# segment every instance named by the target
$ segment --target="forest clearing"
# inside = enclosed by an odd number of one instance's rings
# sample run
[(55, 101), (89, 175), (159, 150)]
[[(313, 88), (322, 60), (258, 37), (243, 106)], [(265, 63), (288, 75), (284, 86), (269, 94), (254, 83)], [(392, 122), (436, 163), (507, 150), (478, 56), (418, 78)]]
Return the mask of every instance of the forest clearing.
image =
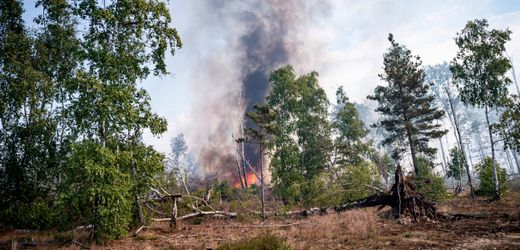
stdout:
[[(220, 249), (227, 244), (257, 238), (272, 240), (271, 236), (280, 239), (293, 249), (498, 249), (519, 249), (520, 242), (520, 189), (506, 194), (500, 202), (489, 203), (482, 199), (478, 199), (478, 206), (474, 206), (468, 193), (462, 194), (438, 205), (438, 212), (446, 214), (475, 216), (471, 218), (462, 217), (421, 222), (400, 224), (394, 219), (389, 218), (389, 209), (365, 208), (324, 215), (315, 215), (304, 218), (269, 218), (266, 222), (251, 214), (232, 219), (216, 218), (197, 218), (180, 222), (177, 230), (171, 232), (167, 222), (153, 222), (148, 229), (137, 235), (127, 237), (101, 246), (71, 243), (71, 238), (58, 238), (53, 232), (34, 233), (12, 232), (0, 237), (0, 248), (8, 248), (12, 239), (17, 240), (22, 249), (33, 249), (32, 244), (36, 244), (38, 249), (54, 248), (65, 249), (82, 249), (88, 246), (92, 249)], [(82, 233), (78, 233), (75, 240), (81, 240)]]
[(150, 0), (0, 0), (0, 249), (441, 249), (520, 249), (520, 85), (515, 66), (520, 65), (520, 2), (491, 0), (359, 1), (317, 0), (209, 0), (187, 1)]

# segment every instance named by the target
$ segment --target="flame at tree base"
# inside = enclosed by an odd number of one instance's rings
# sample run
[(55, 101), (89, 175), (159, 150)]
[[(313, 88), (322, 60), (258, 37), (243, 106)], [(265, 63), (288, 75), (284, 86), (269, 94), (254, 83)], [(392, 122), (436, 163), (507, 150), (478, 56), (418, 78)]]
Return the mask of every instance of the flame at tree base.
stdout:
[[(255, 174), (253, 173), (247, 173), (246, 176), (246, 178), (248, 186), (252, 185), (253, 184), (257, 184), (257, 178)], [(241, 182), (239, 181), (237, 181), (233, 186), (236, 188), (241, 188)], [(241, 175), (241, 179), (242, 183), (246, 183), (244, 181), (244, 177), (242, 176)]]

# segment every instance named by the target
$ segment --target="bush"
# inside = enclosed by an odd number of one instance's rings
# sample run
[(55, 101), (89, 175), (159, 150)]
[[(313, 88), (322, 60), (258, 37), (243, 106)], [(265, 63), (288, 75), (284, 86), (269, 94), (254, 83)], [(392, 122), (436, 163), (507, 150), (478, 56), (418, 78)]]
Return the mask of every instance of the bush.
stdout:
[(445, 186), (443, 177), (433, 172), (433, 163), (429, 160), (423, 157), (418, 157), (416, 161), (418, 170), (418, 176), (415, 176), (414, 184), (416, 185), (418, 192), (425, 196), (428, 200), (435, 201), (441, 201), (446, 200), (449, 196)]
[(96, 238), (99, 242), (119, 238), (125, 235), (128, 231), (130, 223), (132, 219), (132, 201), (130, 191), (132, 188), (130, 176), (121, 171), (119, 167), (117, 155), (113, 152), (94, 143), (85, 142), (74, 147), (73, 153), (67, 162), (67, 178), (64, 180), (60, 202), (63, 211), (68, 211), (70, 222), (93, 225), (95, 230), (95, 234)]
[(364, 161), (357, 165), (352, 165), (347, 167), (345, 171), (341, 174), (338, 181), (342, 189), (342, 194), (343, 202), (349, 200), (355, 200), (367, 197), (375, 193), (376, 192), (376, 188), (380, 186), (379, 177), (378, 171), (376, 167), (373, 163)]
[[(479, 175), (480, 183), (479, 189), (476, 191), (480, 195), (486, 195), (490, 196), (493, 195), (494, 184), (493, 177), (493, 161), (491, 157), (486, 157), (483, 162), (480, 163), (475, 166), (475, 169)], [(497, 168), (497, 176), (499, 184), (499, 189), (500, 193), (504, 193), (508, 189), (507, 178), (507, 171), (503, 168), (495, 161)]]
[(12, 206), (4, 209), (0, 212), (0, 228), (19, 228), (35, 230), (44, 230), (52, 228), (59, 225), (61, 218), (56, 210), (48, 205), (43, 201), (35, 201), (29, 204), (21, 204), (16, 207)]
[(264, 234), (259, 236), (248, 239), (241, 240), (236, 242), (226, 244), (217, 248), (217, 249), (222, 250), (287, 250), (291, 249), (283, 240), (273, 235), (268, 234)]
[(375, 165), (370, 162), (361, 162), (360, 164), (348, 166), (338, 170), (337, 174), (326, 172), (319, 175), (308, 183), (306, 197), (303, 204), (308, 207), (313, 206), (339, 205), (348, 201), (355, 200), (367, 197), (375, 193), (381, 184), (379, 181), (379, 175)]

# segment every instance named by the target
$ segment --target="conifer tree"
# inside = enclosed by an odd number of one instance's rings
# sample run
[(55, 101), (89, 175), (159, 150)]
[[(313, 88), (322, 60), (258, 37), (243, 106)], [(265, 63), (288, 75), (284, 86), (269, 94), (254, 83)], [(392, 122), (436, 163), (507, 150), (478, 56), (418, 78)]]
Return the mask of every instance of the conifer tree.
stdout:
[(383, 127), (389, 134), (382, 143), (394, 145), (394, 150), (392, 157), (397, 160), (402, 159), (405, 152), (410, 151), (415, 174), (418, 174), (417, 161), (417, 157), (421, 154), (431, 157), (436, 153), (436, 149), (429, 146), (429, 141), (435, 138), (439, 138), (447, 132), (440, 129), (441, 125), (437, 121), (441, 119), (444, 115), (443, 110), (438, 110), (434, 103), (434, 97), (429, 94), (429, 87), (424, 81), (425, 75), (423, 69), (421, 69), (421, 59), (417, 56), (413, 56), (410, 50), (396, 42), (392, 34), (390, 34), (389, 39), (391, 46), (384, 55), (384, 73), (378, 76), (387, 83), (387, 86), (377, 86), (373, 95), (367, 98), (377, 101), (379, 104), (376, 111), (382, 114), (382, 120), (374, 125)]

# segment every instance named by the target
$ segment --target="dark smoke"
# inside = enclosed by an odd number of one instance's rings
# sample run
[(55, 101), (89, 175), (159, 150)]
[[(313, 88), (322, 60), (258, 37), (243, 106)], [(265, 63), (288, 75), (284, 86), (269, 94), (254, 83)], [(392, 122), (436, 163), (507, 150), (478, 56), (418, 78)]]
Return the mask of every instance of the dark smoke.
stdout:
[[(240, 46), (245, 52), (243, 57), (242, 79), (242, 90), (245, 103), (245, 112), (252, 111), (255, 104), (263, 104), (270, 88), (269, 81), (269, 75), (272, 70), (289, 62), (290, 44), (287, 40), (287, 36), (291, 25), (293, 25), (286, 12), (291, 9), (296, 12), (295, 6), (291, 6), (291, 1), (275, 1), (275, 3), (267, 5), (267, 15), (264, 13), (255, 13), (249, 12), (244, 15), (244, 22), (248, 24), (248, 28), (246, 32), (240, 39)], [(259, 154), (259, 148), (257, 144), (252, 143), (248, 143), (245, 148), (245, 153), (246, 157), (254, 166), (258, 166)], [(256, 127), (249, 119), (245, 118), (245, 127)], [(281, 5), (286, 8), (275, 8)]]
[[(263, 104), (270, 88), (269, 81), (269, 74), (275, 69), (290, 63), (294, 64), (299, 52), (298, 31), (303, 22), (311, 16), (316, 9), (323, 10), (324, 3), (320, 1), (290, 0), (205, 0), (207, 11), (217, 20), (227, 27), (226, 31), (233, 33), (228, 53), (218, 54), (213, 58), (209, 58), (201, 63), (202, 74), (208, 69), (206, 73), (212, 75), (201, 78), (210, 79), (212, 84), (218, 84), (229, 91), (217, 90), (218, 94), (211, 93), (211, 89), (216, 87), (200, 83), (210, 89), (201, 97), (205, 101), (194, 111), (203, 114), (207, 124), (201, 128), (206, 134), (192, 135), (191, 143), (203, 143), (197, 147), (199, 163), (203, 169), (206, 176), (215, 174), (229, 180), (237, 180), (233, 143), (231, 139), (231, 132), (238, 136), (241, 122), (246, 112), (253, 110), (254, 104)], [(254, 165), (258, 164), (259, 149), (256, 144), (248, 143), (246, 147), (246, 158)], [(236, 75), (232, 78), (238, 82), (229, 82), (229, 76), (225, 76), (226, 80), (220, 79), (218, 75), (221, 68), (234, 67)], [(233, 65), (222, 65), (219, 58), (234, 57)], [(254, 127), (252, 123), (246, 119), (244, 127)], [(242, 107), (237, 108), (240, 96)]]

